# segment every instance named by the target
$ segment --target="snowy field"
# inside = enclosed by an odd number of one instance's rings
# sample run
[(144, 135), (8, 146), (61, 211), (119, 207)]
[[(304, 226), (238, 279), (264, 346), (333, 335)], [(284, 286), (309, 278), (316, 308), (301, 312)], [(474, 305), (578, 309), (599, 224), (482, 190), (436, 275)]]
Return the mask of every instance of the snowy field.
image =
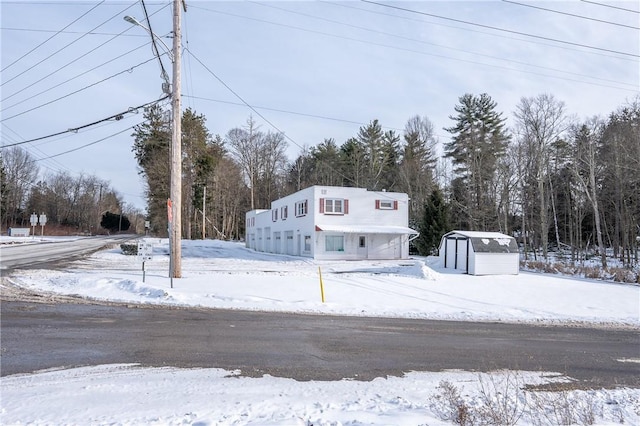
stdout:
[[(523, 391), (525, 385), (572, 380), (552, 372), (495, 372), (490, 374), (456, 371), (435, 373), (411, 372), (402, 377), (379, 378), (372, 381), (303, 382), (273, 377), (253, 378), (239, 377), (240, 372), (206, 369), (143, 368), (133, 365), (107, 365), (2, 377), (0, 424), (219, 425), (429, 425), (452, 424), (460, 408), (477, 418), (473, 424), (487, 423), (486, 417), (503, 407), (504, 425), (508, 411), (521, 425), (588, 424), (640, 424), (640, 389), (573, 391), (551, 394)], [(61, 271), (31, 270), (19, 271), (12, 279), (15, 284), (29, 288), (65, 294), (128, 302), (267, 311), (474, 321), (493, 321), (640, 328), (640, 286), (522, 272), (516, 276), (475, 277), (443, 270), (436, 258), (414, 258), (403, 261), (362, 261), (334, 262), (252, 252), (239, 243), (216, 241), (183, 241), (182, 278), (173, 280), (173, 289), (168, 276), (168, 245), (166, 240), (148, 239), (154, 245), (152, 261), (145, 262), (145, 277), (136, 256), (124, 256), (119, 248), (102, 251)], [(321, 301), (320, 273), (326, 302)], [(640, 358), (622, 361), (640, 363)]]

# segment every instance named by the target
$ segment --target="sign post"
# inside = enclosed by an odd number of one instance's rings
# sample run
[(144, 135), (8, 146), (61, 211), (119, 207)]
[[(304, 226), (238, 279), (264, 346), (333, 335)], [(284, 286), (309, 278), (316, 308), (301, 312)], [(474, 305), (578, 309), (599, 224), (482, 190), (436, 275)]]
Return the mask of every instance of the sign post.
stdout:
[(138, 242), (137, 259), (142, 262), (143, 282), (144, 284), (146, 276), (145, 267), (145, 262), (153, 260), (153, 246), (150, 242), (143, 241)]
[(167, 202), (168, 227), (169, 247), (170, 258), (169, 265), (170, 287), (173, 288), (173, 268), (172, 243), (173, 245), (172, 238), (172, 222), (173, 218), (172, 209), (172, 203), (171, 199), (168, 199)]
[(43, 212), (39, 217), (39, 221), (41, 228), (41, 236), (43, 236), (44, 228), (45, 225), (47, 221), (47, 218), (45, 214)]
[(35, 237), (35, 228), (38, 222), (38, 216), (34, 211), (30, 217), (30, 221), (32, 229), (32, 235), (34, 239)]

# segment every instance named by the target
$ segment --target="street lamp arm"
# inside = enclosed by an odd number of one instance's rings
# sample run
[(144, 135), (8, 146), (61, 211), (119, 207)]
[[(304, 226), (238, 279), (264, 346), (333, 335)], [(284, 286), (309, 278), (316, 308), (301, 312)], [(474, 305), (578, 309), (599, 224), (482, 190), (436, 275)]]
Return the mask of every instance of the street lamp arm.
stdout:
[(138, 26), (142, 28), (155, 40), (156, 40), (162, 44), (166, 52), (169, 56), (172, 62), (174, 61), (174, 56), (171, 49), (169, 48), (167, 44), (147, 27), (144, 25), (134, 17), (127, 15), (123, 19), (128, 22), (134, 25)]

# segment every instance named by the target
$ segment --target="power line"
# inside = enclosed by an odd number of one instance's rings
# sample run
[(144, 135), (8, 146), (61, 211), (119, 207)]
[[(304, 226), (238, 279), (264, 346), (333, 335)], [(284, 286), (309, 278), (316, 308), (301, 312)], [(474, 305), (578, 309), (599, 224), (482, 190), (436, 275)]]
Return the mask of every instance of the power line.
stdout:
[(473, 22), (443, 16), (415, 10), (368, 0), (359, 0), (362, 2), (379, 6), (403, 11), (437, 18), (479, 27), (486, 28), (498, 31), (531, 37), (559, 43), (581, 47), (601, 51), (632, 57), (640, 58), (639, 54), (625, 52), (582, 44), (553, 38), (526, 33)]
[[(151, 26), (151, 23), (144, 0), (140, 0), (141, 2), (145, 17), (148, 26), (149, 32), (149, 36), (150, 34), (154, 54), (158, 59), (160, 65), (161, 71), (161, 76), (168, 86), (169, 84), (169, 80), (168, 75), (164, 67), (157, 45), (156, 41), (156, 37), (154, 37), (154, 33)], [(160, 11), (158, 10), (156, 13)]]
[[(466, 63), (485, 66), (504, 70), (518, 72), (569, 81), (626, 91), (637, 93), (636, 85), (631, 83), (615, 82), (627, 86), (632, 86), (632, 88), (627, 88), (569, 78), (557, 76), (531, 71), (518, 69), (505, 66), (489, 64), (472, 60), (457, 58), (450, 56), (432, 53), (380, 43), (377, 43), (352, 37), (341, 36), (334, 34), (294, 26), (286, 24), (282, 24), (255, 18), (248, 17), (231, 13), (218, 11), (199, 7), (201, 9), (221, 14), (269, 24), (311, 33), (346, 40), (382, 47), (413, 53), (441, 58)], [(600, 79), (596, 77), (584, 76), (593, 79)], [(575, 74), (570, 72), (564, 72), (570, 74)], [(511, 62), (517, 63), (515, 60)]]
[(250, 109), (277, 131), (282, 134), (288, 139), (295, 145), (302, 149), (302, 147), (295, 141), (288, 136), (274, 124), (270, 121), (255, 108), (246, 101), (235, 91), (228, 85), (219, 77), (206, 65), (196, 56), (195, 56), (191, 50), (185, 49), (195, 60), (228, 90), (235, 96), (246, 106)]
[(503, 2), (525, 7), (527, 7), (536, 9), (550, 12), (583, 19), (623, 27), (640, 30), (640, 27), (636, 27), (615, 22), (603, 20), (599, 19), (571, 13), (559, 11), (529, 4), (520, 3), (515, 1), (509, 0), (502, 0)]
[(18, 94), (44, 80), (48, 78), (57, 73), (63, 69), (76, 62), (88, 55), (94, 52), (98, 49), (104, 46), (117, 38), (122, 34), (129, 30), (127, 29), (116, 35), (110, 39), (81, 55), (75, 58), (69, 62), (55, 70), (44, 76), (38, 80), (10, 95), (5, 97), (5, 101), (10, 98)]
[(497, 34), (493, 32), (481, 31), (459, 26), (448, 25), (441, 23), (414, 18), (407, 16), (403, 16), (357, 7), (345, 2), (338, 3), (325, 0), (319, 0), (319, 2), (336, 7), (341, 7), (377, 15), (391, 17), (404, 20), (430, 24), (470, 32), (476, 33), (498, 38), (506, 38), (517, 41), (560, 49), (612, 58), (619, 60), (637, 62), (637, 60), (630, 58), (622, 57), (596, 51), (590, 52), (585, 52), (585, 50), (562, 45), (542, 42), (534, 39), (519, 38)]
[(107, 0), (102, 0), (102, 1), (76, 19), (47, 39), (38, 45), (15, 60), (11, 63), (0, 70), (2, 72), (9, 68), (24, 58), (55, 37), (60, 34), (66, 29), (81, 19), (106, 1)]
[(100, 123), (114, 119), (119, 120), (126, 114), (132, 113), (138, 110), (157, 103), (169, 98), (168, 95), (157, 100), (150, 102), (144, 104), (136, 107), (132, 107), (127, 110), (102, 119), (95, 121), (91, 123), (87, 124), (48, 135), (24, 141), (0, 146), (0, 148), (6, 148), (33, 142), (57, 136), (61, 135), (66, 133), (77, 132), (82, 129), (93, 126)]
[(79, 150), (98, 143), (118, 135), (130, 130), (133, 130), (134, 128), (143, 123), (139, 123), (135, 125), (105, 137), (89, 143), (80, 146), (63, 152), (46, 157), (35, 160), (39, 161), (53, 158), (77, 151)]
[[(365, 123), (349, 120), (332, 117), (323, 116), (314, 114), (285, 110), (262, 106), (258, 106), (254, 105), (253, 107), (257, 109), (266, 110), (270, 111), (315, 118), (325, 120), (340, 122), (349, 124), (360, 125), (368, 125)], [(244, 103), (234, 102), (208, 98), (195, 96), (185, 95), (185, 97), (213, 102), (226, 104), (231, 105), (244, 106), (248, 106)], [(403, 129), (385, 126), (381, 126), (382, 128), (391, 130), (402, 131)]]
[[(5, 81), (0, 84), (2, 86), (7, 83), (12, 81), (18, 77), (22, 76), (28, 72), (60, 52), (79, 41), (83, 38), (89, 34), (89, 32), (87, 32), (70, 43), (69, 43), (35, 64), (28, 68), (24, 71)], [(90, 32), (100, 27), (116, 17), (120, 16), (127, 10), (135, 5), (132, 4), (92, 29)]]
[[(512, 63), (561, 73), (612, 83), (631, 86), (635, 89), (637, 85), (633, 83), (628, 83), (596, 77), (560, 69), (537, 65), (511, 59), (507, 59), (491, 55), (478, 53), (466, 50), (438, 44), (390, 33), (337, 21), (330, 19), (290, 10), (269, 4), (261, 3), (250, 1), (250, 3), (283, 11), (290, 13), (340, 25), (361, 30), (409, 41), (461, 52), (473, 55)], [(372, 44), (374, 43), (355, 39), (349, 39), (365, 43)], [(441, 56), (449, 59), (458, 60), (457, 58), (452, 58)], [(388, 46), (387, 47), (395, 48), (396, 47)], [(488, 64), (484, 65), (493, 66)]]
[[(305, 149), (293, 139), (280, 129), (263, 115), (253, 106), (248, 103), (236, 92), (229, 86), (208, 67), (196, 56), (188, 49), (184, 49), (213, 76), (235, 96), (246, 106), (249, 108), (273, 128), (300, 149), (303, 150)], [(352, 179), (342, 173), (334, 167), (334, 165), (323, 160), (319, 161), (345, 179), (355, 183)], [(385, 197), (390, 197), (384, 192), (378, 192)]]
[(88, 89), (125, 73), (129, 73), (134, 69), (147, 63), (155, 60), (155, 57), (154, 57), (136, 65), (126, 70), (124, 70), (108, 77), (77, 90), (60, 97), (21, 112), (8, 117), (2, 118), (0, 122), (3, 122), (25, 114), (51, 104)]
[(133, 49), (105, 62), (64, 81), (40, 92), (29, 97), (12, 105), (6, 107), (0, 110), (0, 112), (10, 109), (29, 100), (30, 100), (37, 96), (41, 95), (65, 84), (78, 78), (104, 66), (133, 52), (147, 45), (146, 42), (145, 44)]
[(620, 10), (635, 13), (640, 15), (640, 11), (625, 8), (606, 4), (601, 3), (593, 1), (585, 0), (580, 0), (586, 3), (588, 3), (601, 6)]

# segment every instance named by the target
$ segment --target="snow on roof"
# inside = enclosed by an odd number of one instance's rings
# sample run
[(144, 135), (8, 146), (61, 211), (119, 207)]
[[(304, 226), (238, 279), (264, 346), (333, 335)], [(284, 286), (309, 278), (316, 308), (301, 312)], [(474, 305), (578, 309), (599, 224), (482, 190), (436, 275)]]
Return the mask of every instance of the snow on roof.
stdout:
[(376, 234), (412, 234), (416, 235), (420, 233), (410, 228), (401, 226), (387, 226), (365, 225), (316, 225), (316, 231), (323, 231), (347, 233)]
[(476, 253), (518, 253), (518, 247), (514, 237), (497, 232), (471, 231), (460, 231), (456, 230), (448, 233), (443, 236), (442, 241), (448, 237), (456, 234), (469, 239)]
[(510, 239), (514, 237), (498, 232), (478, 231), (469, 231), (455, 230), (445, 234), (445, 237), (454, 234), (459, 234), (459, 235), (471, 238), (508, 238)]

